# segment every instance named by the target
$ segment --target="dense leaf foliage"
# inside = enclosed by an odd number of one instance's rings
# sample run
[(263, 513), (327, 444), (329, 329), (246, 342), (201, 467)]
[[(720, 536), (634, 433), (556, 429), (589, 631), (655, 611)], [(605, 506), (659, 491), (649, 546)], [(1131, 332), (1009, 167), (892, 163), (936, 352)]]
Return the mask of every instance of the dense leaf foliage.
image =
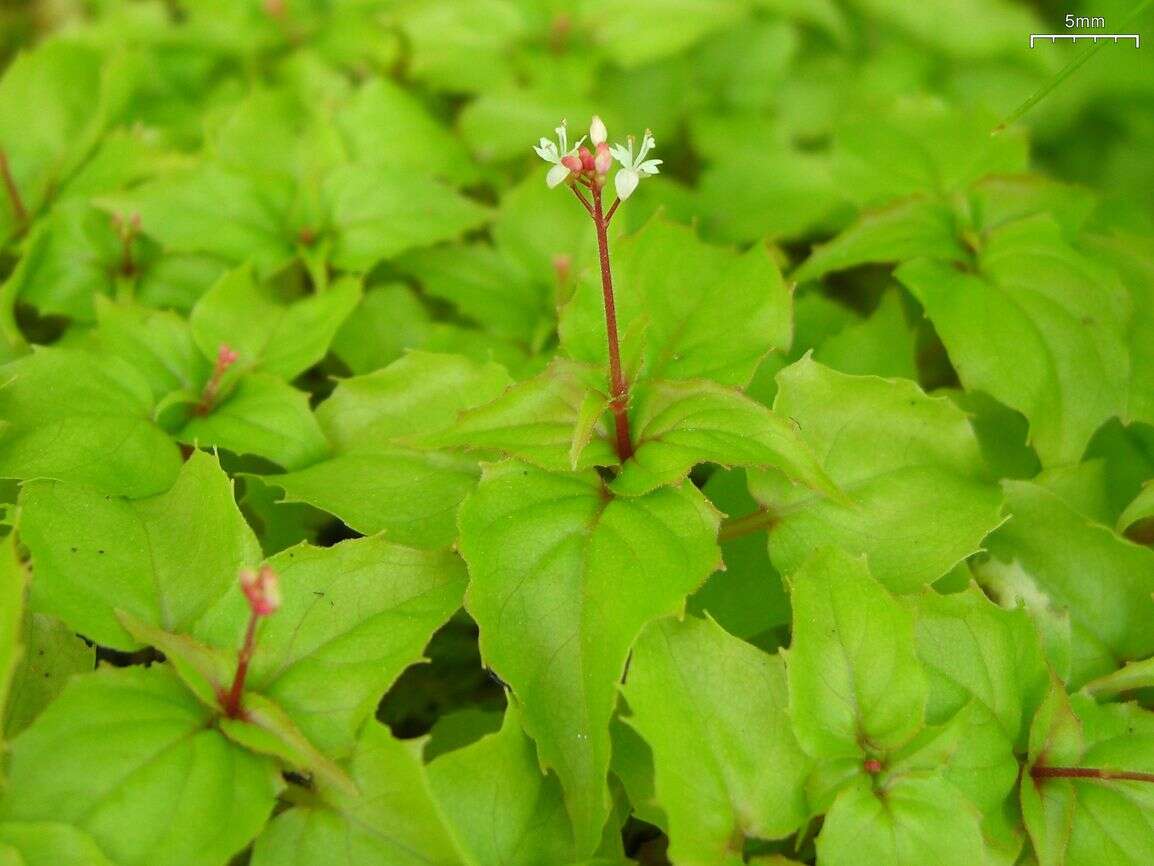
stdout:
[(742, 866), (1147, 866), (1154, 861), (1154, 160), (1154, 83), (1148, 46), (1028, 43), (1075, 12), (1154, 41), (1152, 5), (860, 0), (347, 0), (69, 0), (0, 6), (0, 866)]

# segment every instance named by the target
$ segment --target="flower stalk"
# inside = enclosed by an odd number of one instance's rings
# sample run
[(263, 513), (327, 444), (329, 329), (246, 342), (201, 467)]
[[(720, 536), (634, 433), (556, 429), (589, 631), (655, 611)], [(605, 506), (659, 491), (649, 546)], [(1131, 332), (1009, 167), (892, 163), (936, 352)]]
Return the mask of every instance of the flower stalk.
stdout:
[(248, 569), (241, 572), (240, 578), (241, 586), (250, 607), (250, 615), (232, 683), (229, 689), (219, 696), (222, 708), (228, 717), (235, 719), (244, 717), (243, 696), (247, 676), (256, 645), (257, 629), (260, 620), (276, 612), (280, 605), (279, 579), (276, 573), (269, 565), (262, 565), (258, 572)]
[[(621, 363), (619, 334), (609, 255), (607, 231), (609, 219), (604, 212), (600, 186), (594, 184), (591, 188), (593, 201), (592, 214), (595, 225), (598, 245), (608, 348), (611, 397), (609, 406), (615, 421), (616, 449), (619, 459), (623, 462), (634, 454), (628, 416), (629, 388)], [(611, 208), (610, 215), (619, 203), (619, 199)]]
[[(662, 161), (647, 158), (655, 143), (651, 134), (646, 130), (640, 151), (634, 156), (634, 141), (630, 136), (628, 147), (608, 144), (608, 132), (603, 121), (595, 115), (591, 122), (588, 137), (592, 150), (584, 145), (585, 136), (570, 146), (565, 122), (556, 128), (557, 142), (542, 138), (533, 150), (551, 166), (545, 178), (550, 189), (564, 183), (568, 185), (594, 223), (598, 247), (609, 362), (610, 409), (614, 418), (616, 452), (622, 463), (633, 456), (634, 448), (630, 432), (628, 413), (630, 399), (629, 384), (622, 365), (619, 333), (608, 243), (608, 227), (622, 201), (631, 196), (641, 179), (657, 174)], [(622, 165), (615, 178), (616, 198), (606, 211), (603, 192), (615, 158)], [(582, 191), (589, 190), (589, 197)]]
[(238, 359), (238, 354), (226, 344), (222, 344), (219, 349), (216, 361), (212, 372), (202, 391), (200, 399), (194, 410), (196, 415), (205, 415), (212, 411), (218, 399), (223, 378), (229, 369)]

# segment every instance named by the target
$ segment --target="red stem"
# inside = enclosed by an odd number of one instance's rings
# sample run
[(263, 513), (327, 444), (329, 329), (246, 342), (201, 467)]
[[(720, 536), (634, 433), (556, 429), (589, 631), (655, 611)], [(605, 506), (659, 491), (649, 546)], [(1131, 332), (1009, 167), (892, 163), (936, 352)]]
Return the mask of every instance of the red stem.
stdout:
[(259, 616), (254, 610), (251, 615), (246, 631), (243, 645), (239, 655), (236, 671), (230, 690), (223, 698), (222, 702), (224, 711), (229, 718), (239, 718), (243, 716), (243, 711), (241, 699), (249, 666), (255, 647), (256, 628)]
[(0, 148), (0, 178), (5, 188), (16, 222), (22, 226), (27, 222), (27, 211), (11, 171), (6, 152)]
[(596, 219), (594, 212), (590, 204), (581, 191), (575, 186), (571, 187), (576, 196), (590, 216)]
[(605, 224), (608, 226), (617, 210), (621, 202), (621, 198), (616, 198), (605, 217)]
[(1107, 781), (1115, 780), (1134, 781), (1154, 783), (1154, 773), (1148, 773), (1132, 771), (1121, 771), (1097, 768), (1075, 767), (1050, 767), (1036, 766), (1031, 769), (1031, 774), (1034, 779), (1053, 778), (1080, 778)]
[(594, 184), (591, 188), (593, 199), (593, 214), (599, 250), (609, 357), (611, 393), (610, 409), (614, 415), (617, 453), (622, 463), (634, 455), (628, 416), (629, 390), (622, 369), (617, 321), (608, 248), (607, 223), (603, 209), (600, 186)]

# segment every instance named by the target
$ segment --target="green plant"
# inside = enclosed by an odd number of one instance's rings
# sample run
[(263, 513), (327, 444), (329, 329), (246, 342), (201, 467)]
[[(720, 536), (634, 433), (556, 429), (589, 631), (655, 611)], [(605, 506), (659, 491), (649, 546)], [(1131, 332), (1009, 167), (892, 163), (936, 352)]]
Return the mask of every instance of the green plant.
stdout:
[[(1154, 87), (1139, 51), (1077, 60), (1021, 50), (1040, 12), (989, 0), (944, 28), (950, 3), (588, 2), (107, 2), (29, 10), (19, 32), (50, 31), (9, 63), (0, 85), (0, 863), (89, 866), (326, 864), (905, 866), (1141, 866), (1154, 861), (1154, 255), (1148, 148)], [(587, 140), (536, 138), (559, 115), (592, 117)], [(610, 145), (609, 130), (643, 117), (654, 133)]]

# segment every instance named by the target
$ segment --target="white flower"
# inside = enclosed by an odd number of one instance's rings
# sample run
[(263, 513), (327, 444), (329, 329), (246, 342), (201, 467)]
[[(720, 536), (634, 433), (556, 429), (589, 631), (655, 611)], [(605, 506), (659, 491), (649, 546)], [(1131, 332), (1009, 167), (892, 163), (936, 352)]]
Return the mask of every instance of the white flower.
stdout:
[(651, 133), (647, 130), (643, 137), (640, 149), (635, 157), (633, 150), (634, 141), (631, 135), (628, 140), (628, 148), (618, 144), (611, 147), (610, 152), (623, 167), (617, 172), (614, 181), (618, 197), (623, 201), (633, 194), (641, 179), (659, 173), (658, 167), (663, 161), (659, 159), (645, 159), (655, 145), (655, 141)]
[(599, 116), (594, 115), (591, 121), (589, 135), (590, 142), (594, 145), (599, 145), (607, 140), (607, 130), (605, 124)]
[(571, 147), (568, 143), (566, 122), (562, 121), (561, 125), (555, 129), (558, 139), (557, 144), (543, 136), (538, 145), (533, 148), (539, 157), (552, 164), (546, 176), (546, 181), (549, 188), (553, 188), (563, 182), (570, 175), (571, 167), (563, 164), (567, 157), (575, 157), (580, 146), (585, 140), (584, 136)]

